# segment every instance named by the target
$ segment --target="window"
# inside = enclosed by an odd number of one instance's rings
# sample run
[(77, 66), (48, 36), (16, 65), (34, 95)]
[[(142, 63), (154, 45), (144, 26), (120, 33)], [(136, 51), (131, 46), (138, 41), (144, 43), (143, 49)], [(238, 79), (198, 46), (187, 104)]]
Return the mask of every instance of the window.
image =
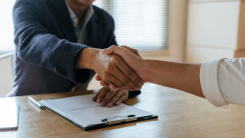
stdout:
[(0, 55), (2, 52), (13, 51), (15, 50), (14, 41), (13, 43), (14, 37), (14, 29), (13, 25), (12, 12), (13, 6), (15, 2), (15, 0), (0, 0), (0, 15), (1, 19), (0, 24)]
[[(93, 4), (104, 9), (110, 13), (113, 17), (115, 21), (116, 25), (116, 38), (119, 45), (126, 45), (135, 48), (139, 50), (153, 50), (162, 49), (167, 47), (167, 42), (168, 20), (168, 0), (107, 0), (96, 0)], [(0, 0), (0, 15), (1, 19), (0, 26), (0, 53), (8, 51), (15, 51), (14, 41), (14, 30), (12, 16), (12, 10), (15, 0)]]
[(135, 48), (139, 50), (157, 50), (167, 48), (168, 19), (168, 0), (111, 0), (96, 0), (93, 4), (105, 10), (110, 13), (113, 17), (116, 25), (115, 32), (116, 38), (119, 45), (126, 45)]

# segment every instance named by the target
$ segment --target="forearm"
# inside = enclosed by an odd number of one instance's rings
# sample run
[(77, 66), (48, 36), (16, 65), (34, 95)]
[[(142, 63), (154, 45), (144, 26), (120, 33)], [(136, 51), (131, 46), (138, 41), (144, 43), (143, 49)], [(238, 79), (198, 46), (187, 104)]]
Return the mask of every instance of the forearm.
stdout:
[(141, 75), (144, 81), (150, 82), (169, 87), (181, 90), (195, 95), (204, 98), (200, 83), (200, 76), (199, 78), (201, 64), (192, 64), (178, 63), (162, 61), (154, 60), (144, 60), (144, 67), (139, 72)]

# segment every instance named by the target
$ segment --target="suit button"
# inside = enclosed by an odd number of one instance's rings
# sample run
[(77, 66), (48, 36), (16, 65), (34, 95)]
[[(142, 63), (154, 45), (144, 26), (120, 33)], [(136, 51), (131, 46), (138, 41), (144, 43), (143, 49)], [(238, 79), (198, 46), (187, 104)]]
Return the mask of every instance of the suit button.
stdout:
[(54, 66), (54, 70), (57, 74), (57, 70)]

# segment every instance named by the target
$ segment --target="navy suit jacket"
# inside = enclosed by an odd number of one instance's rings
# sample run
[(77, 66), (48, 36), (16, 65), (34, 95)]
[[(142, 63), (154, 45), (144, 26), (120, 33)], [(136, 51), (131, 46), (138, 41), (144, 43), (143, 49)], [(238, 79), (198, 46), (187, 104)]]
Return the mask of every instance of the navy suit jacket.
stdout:
[[(64, 0), (16, 0), (13, 10), (14, 30), (16, 48), (15, 69), (15, 75), (14, 84), (12, 90), (8, 95), (13, 96), (36, 94), (52, 93), (69, 91), (77, 84), (83, 84), (87, 82), (91, 76), (91, 70), (85, 69), (74, 69), (73, 64), (75, 58), (78, 53), (86, 47), (91, 47), (103, 49), (113, 45), (117, 45), (115, 38), (114, 31), (115, 28), (113, 18), (105, 11), (93, 5), (94, 13), (87, 25), (88, 39), (88, 46), (77, 43), (74, 27), (71, 20), (66, 4)], [(135, 91), (135, 93), (131, 93), (131, 95), (136, 95), (140, 93)]]

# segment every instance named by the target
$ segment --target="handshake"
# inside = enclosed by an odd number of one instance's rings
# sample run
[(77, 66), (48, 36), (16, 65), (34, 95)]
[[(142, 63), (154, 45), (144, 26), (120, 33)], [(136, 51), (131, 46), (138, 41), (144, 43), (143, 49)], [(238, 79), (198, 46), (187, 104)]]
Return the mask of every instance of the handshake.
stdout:
[[(130, 79), (134, 80), (134, 78), (131, 78), (130, 77), (133, 77), (135, 74), (138, 78), (138, 76), (141, 77), (137, 79), (141, 80), (137, 83), (137, 81), (135, 82), (139, 87), (133, 90), (137, 90), (142, 88), (141, 87), (147, 80), (147, 74), (145, 74), (144, 69), (146, 69), (144, 66), (144, 61), (140, 56), (137, 50), (131, 48), (126, 46), (116, 47), (118, 46), (111, 46), (110, 48), (102, 50), (104, 51), (102, 52), (108, 55), (113, 54), (120, 56), (125, 63), (133, 70), (126, 75), (129, 76)], [(98, 74), (96, 77), (97, 82), (98, 81), (101, 81), (100, 84), (105, 87), (110, 87), (111, 90), (118, 90), (119, 88), (123, 88), (128, 89), (124, 87), (126, 86), (124, 85), (131, 85), (126, 83), (128, 82), (127, 80), (121, 85), (117, 85), (113, 83), (108, 83), (102, 79)]]
[[(129, 92), (130, 91), (137, 90), (141, 89), (143, 85), (147, 80), (146, 74), (144, 74), (143, 60), (139, 55), (137, 50), (124, 46), (119, 47), (115, 46), (111, 46), (110, 48), (106, 49), (103, 50), (103, 54), (110, 55), (114, 56), (112, 60), (113, 66), (108, 66), (107, 70), (108, 69), (106, 74), (97, 75), (96, 78), (97, 81), (100, 81), (101, 86), (105, 86), (93, 97), (93, 100), (99, 102), (103, 107), (107, 102), (107, 106), (119, 105), (122, 102), (128, 98)], [(114, 65), (118, 67), (113, 67)]]
[(145, 60), (140, 57), (137, 50), (124, 46), (119, 47), (115, 46), (111, 46), (110, 48), (102, 50), (97, 49), (93, 48), (85, 48), (80, 56), (78, 56), (78, 59), (75, 63), (75, 68), (86, 69), (92, 69), (97, 73), (96, 80), (99, 81), (102, 86), (105, 86), (92, 98), (103, 106), (106, 104), (110, 107), (114, 105), (118, 105), (122, 102), (127, 99), (130, 91), (137, 90), (141, 89), (145, 82), (149, 82), (181, 90), (192, 94), (201, 97), (205, 98), (203, 94), (200, 82), (200, 72), (201, 64), (191, 64), (171, 62), (166, 61), (152, 60)]
[(104, 86), (97, 94), (93, 99), (93, 100), (98, 102), (102, 106), (106, 105), (110, 107), (114, 105), (118, 105), (127, 99), (129, 95), (129, 91), (132, 91), (141, 89), (143, 85), (147, 80), (144, 73), (143, 60), (138, 54), (137, 50), (124, 46), (119, 47), (115, 46), (111, 46), (110, 48), (102, 50), (102, 49), (91, 48), (87, 48), (83, 49), (81, 53), (75, 58), (74, 68), (79, 69), (90, 69), (95, 71), (99, 75), (95, 78), (100, 81), (101, 81), (100, 85)]

